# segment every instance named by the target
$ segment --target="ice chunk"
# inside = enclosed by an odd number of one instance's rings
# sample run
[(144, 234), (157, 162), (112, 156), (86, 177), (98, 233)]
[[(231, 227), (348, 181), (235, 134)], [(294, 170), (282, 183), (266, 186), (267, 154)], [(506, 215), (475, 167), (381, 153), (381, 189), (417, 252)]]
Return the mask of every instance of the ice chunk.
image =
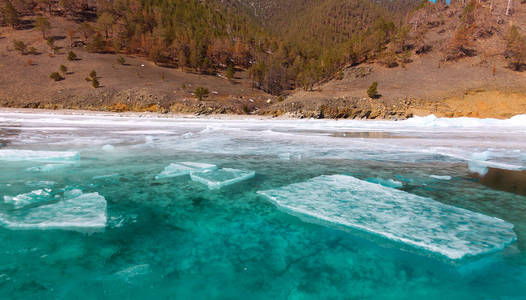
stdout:
[(0, 161), (26, 161), (49, 162), (71, 162), (78, 161), (80, 157), (79, 153), (75, 151), (42, 151), (24, 150), (7, 149), (3, 150), (0, 150)]
[(104, 145), (103, 144), (102, 149), (103, 151), (110, 152), (114, 150), (116, 148), (112, 145), (108, 144)]
[(489, 151), (485, 151), (483, 152), (478, 153), (474, 153), (472, 154), (472, 158), (468, 163), (468, 167), (471, 172), (476, 173), (482, 176), (486, 175), (488, 171), (488, 163), (485, 162), (490, 158), (491, 152)]
[(105, 198), (97, 193), (89, 193), (85, 194), (81, 194), (73, 198), (62, 200), (58, 202), (30, 208), (13, 211), (0, 211), (0, 224), (11, 229), (52, 229), (75, 230), (79, 231), (100, 229), (105, 227), (107, 218), (106, 211), (106, 202)]
[(47, 165), (31, 167), (26, 169), (26, 171), (33, 172), (49, 172), (56, 171), (56, 170), (64, 168), (68, 166), (68, 164), (45, 164)]
[(190, 174), (192, 172), (197, 172), (217, 170), (217, 166), (212, 164), (192, 162), (180, 162), (178, 163), (173, 163), (167, 166), (160, 174), (155, 177), (155, 179), (159, 179), (164, 178), (181, 176)]
[(305, 182), (293, 184), (277, 189), (257, 192), (263, 195), (280, 208), (291, 214), (313, 218), (320, 221), (364, 231), (442, 255), (450, 259), (457, 259), (500, 250), (516, 240), (513, 225), (502, 220), (448, 205), (423, 197), (357, 179), (351, 176), (335, 175), (317, 177)]
[(385, 179), (377, 177), (375, 178), (367, 178), (366, 181), (373, 183), (379, 184), (388, 187), (395, 188), (399, 188), (403, 186), (402, 182), (391, 179)]
[(40, 190), (35, 190), (28, 193), (22, 194), (15, 196), (4, 196), (4, 203), (10, 204), (16, 209), (18, 209), (28, 205), (34, 204), (51, 200), (50, 195), (51, 189), (38, 189)]
[(445, 175), (444, 176), (438, 175), (429, 175), (430, 178), (432, 178), (440, 180), (451, 180), (452, 178), (451, 176)]
[(255, 172), (253, 171), (235, 169), (227, 168), (223, 168), (218, 170), (201, 172), (194, 172), (190, 174), (192, 180), (207, 185), (209, 189), (213, 190), (221, 188), (225, 186), (231, 185), (238, 182), (247, 180), (255, 176)]

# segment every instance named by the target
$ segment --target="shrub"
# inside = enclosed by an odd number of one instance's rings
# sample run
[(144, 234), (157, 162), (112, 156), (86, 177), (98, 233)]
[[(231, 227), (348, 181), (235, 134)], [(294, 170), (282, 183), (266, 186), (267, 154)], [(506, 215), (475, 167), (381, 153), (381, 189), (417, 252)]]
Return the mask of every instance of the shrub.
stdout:
[(27, 49), (27, 45), (22, 41), (20, 41), (14, 40), (13, 43), (14, 49), (24, 55), (26, 54)]
[(64, 74), (64, 76), (65, 76), (68, 70), (66, 66), (64, 65), (60, 65), (59, 69), (62, 74)]
[(68, 61), (72, 61), (77, 60), (78, 57), (77, 56), (73, 51), (69, 51), (67, 55), (67, 59)]
[(124, 57), (119, 55), (117, 58), (117, 63), (121, 65), (125, 65), (126, 62)]
[(201, 87), (197, 87), (194, 92), (195, 96), (200, 100), (201, 100), (209, 94), (209, 90), (207, 88)]
[(34, 47), (30, 47), (29, 46), (28, 53), (33, 54), (38, 54), (37, 51), (38, 50)]
[(97, 78), (97, 74), (95, 70), (92, 70), (89, 74), (89, 76), (91, 79), (95, 79)]
[(371, 98), (377, 98), (379, 95), (377, 89), (378, 84), (377, 82), (373, 82), (369, 88), (367, 90), (367, 95)]
[(46, 43), (52, 50), (54, 47), (54, 39), (51, 37), (50, 37), (46, 39)]
[(235, 74), (235, 70), (232, 64), (229, 64), (227, 68), (226, 75), (227, 79), (230, 80), (234, 79)]
[(278, 102), (283, 102), (284, 100), (285, 99), (281, 96), (278, 97)]
[(58, 72), (54, 72), (50, 74), (50, 78), (55, 81), (59, 81), (64, 79)]
[(93, 88), (99, 88), (100, 86), (100, 84), (98, 80), (96, 79), (98, 78), (93, 78), (92, 80), (92, 84)]

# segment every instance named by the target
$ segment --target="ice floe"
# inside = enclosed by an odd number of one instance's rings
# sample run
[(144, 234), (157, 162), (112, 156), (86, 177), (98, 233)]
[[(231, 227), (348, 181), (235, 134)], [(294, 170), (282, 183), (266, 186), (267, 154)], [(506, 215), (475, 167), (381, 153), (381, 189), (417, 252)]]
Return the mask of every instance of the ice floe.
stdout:
[(322, 222), (369, 232), (383, 237), (442, 255), (450, 259), (458, 259), (501, 250), (517, 239), (513, 229), (513, 225), (497, 218), (444, 204), (430, 199), (344, 175), (319, 176), (303, 183), (297, 183), (276, 189), (259, 192), (280, 208), (289, 213)]
[(488, 171), (488, 165), (487, 161), (490, 157), (491, 153), (490, 151), (483, 151), (485, 152), (473, 153), (471, 158), (472, 158), (468, 163), (468, 167), (471, 172), (476, 173), (482, 176), (486, 175)]
[(0, 161), (26, 161), (49, 162), (71, 162), (78, 161), (80, 157), (79, 153), (75, 151), (37, 151), (29, 150), (7, 149), (2, 149), (0, 152)]
[(179, 176), (188, 175), (193, 172), (199, 172), (216, 170), (217, 166), (212, 164), (192, 162), (179, 162), (177, 163), (172, 163), (166, 167), (162, 172), (155, 177), (155, 179), (159, 179)]
[(83, 193), (79, 190), (75, 189), (64, 193), (64, 199), (54, 202), (35, 207), (31, 207), (8, 211), (0, 211), (0, 224), (11, 229), (57, 229), (81, 231), (91, 231), (104, 228), (107, 220), (106, 207), (106, 202), (105, 198), (97, 193)]
[(200, 172), (192, 172), (190, 175), (192, 180), (207, 185), (209, 189), (214, 190), (243, 181), (247, 180), (254, 177), (255, 173), (254, 171), (234, 169), (230, 168), (222, 168), (222, 169)]
[(102, 150), (108, 152), (114, 151), (115, 149), (115, 147), (114, 146), (109, 144), (106, 144), (102, 146)]

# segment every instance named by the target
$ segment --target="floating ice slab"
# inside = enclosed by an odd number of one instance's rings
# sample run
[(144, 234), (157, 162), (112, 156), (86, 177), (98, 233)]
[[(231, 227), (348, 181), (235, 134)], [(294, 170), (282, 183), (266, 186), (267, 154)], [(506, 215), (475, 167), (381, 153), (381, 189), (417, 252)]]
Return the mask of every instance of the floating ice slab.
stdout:
[(4, 203), (6, 203), (13, 206), (13, 208), (18, 209), (28, 205), (40, 203), (41, 202), (50, 201), (50, 194), (51, 190), (46, 188), (47, 189), (41, 189), (32, 191), (28, 193), (20, 194), (16, 196), (4, 196)]
[(62, 200), (58, 202), (41, 206), (13, 211), (0, 211), (0, 224), (11, 229), (58, 229), (84, 231), (104, 228), (107, 220), (106, 209), (106, 202), (105, 198), (97, 193), (82, 194), (73, 198)]
[(253, 171), (234, 169), (228, 168), (223, 168), (218, 170), (201, 172), (191, 173), (190, 175), (192, 180), (207, 185), (209, 189), (213, 190), (222, 188), (222, 187), (226, 186), (252, 178), (255, 176), (255, 172)]
[(500, 250), (516, 240), (513, 225), (497, 218), (440, 203), (434, 200), (380, 185), (360, 180), (351, 176), (334, 175), (317, 177), (305, 182), (293, 184), (278, 189), (257, 192), (266, 197), (277, 206), (294, 215), (305, 215), (326, 222), (365, 231), (436, 253), (452, 259), (457, 259)]
[(8, 149), (0, 150), (0, 161), (26, 161), (49, 162), (71, 162), (78, 161), (80, 157), (78, 152), (74, 151), (40, 151), (26, 150)]
[(155, 177), (157, 179), (187, 175), (193, 172), (199, 172), (216, 170), (217, 166), (212, 164), (192, 162), (180, 162), (178, 163), (173, 163), (167, 166), (160, 174)]

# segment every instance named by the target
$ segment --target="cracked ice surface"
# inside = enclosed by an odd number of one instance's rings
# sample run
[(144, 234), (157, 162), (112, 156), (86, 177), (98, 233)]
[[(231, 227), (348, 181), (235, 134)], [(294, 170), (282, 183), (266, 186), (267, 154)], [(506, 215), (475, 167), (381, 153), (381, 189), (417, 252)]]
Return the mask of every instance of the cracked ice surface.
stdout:
[(307, 181), (271, 190), (257, 192), (266, 197), (278, 207), (291, 214), (311, 217), (321, 221), (356, 229), (379, 235), (392, 240), (442, 255), (450, 259), (458, 259), (501, 250), (517, 239), (512, 225), (500, 219), (463, 209), (443, 204), (434, 200), (344, 175), (334, 175), (330, 176), (320, 176)]

